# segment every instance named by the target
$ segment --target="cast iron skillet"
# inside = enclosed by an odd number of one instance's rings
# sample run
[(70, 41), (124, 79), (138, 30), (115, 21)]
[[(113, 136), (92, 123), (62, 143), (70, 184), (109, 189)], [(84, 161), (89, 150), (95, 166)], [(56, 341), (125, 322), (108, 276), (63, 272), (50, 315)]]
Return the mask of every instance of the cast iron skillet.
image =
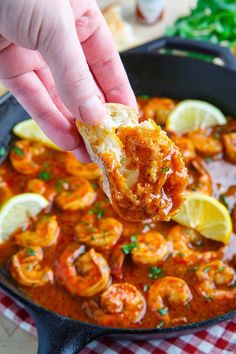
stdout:
[[(190, 98), (201, 99), (215, 104), (227, 114), (231, 114), (236, 117), (236, 60), (227, 49), (210, 44), (176, 38), (162, 38), (126, 52), (122, 54), (122, 59), (126, 68), (133, 87), (136, 94), (147, 94), (153, 96), (165, 96), (179, 99)], [(0, 268), (0, 286), (8, 295), (25, 307), (32, 316), (37, 327), (39, 340), (38, 354), (76, 354), (87, 344), (94, 339), (103, 336), (112, 336), (116, 338), (142, 339), (166, 338), (175, 337), (194, 332), (204, 328), (236, 316), (236, 311), (197, 323), (166, 329), (144, 329), (140, 330), (130, 329), (118, 329), (94, 325), (69, 319), (42, 308), (22, 295), (4, 270)], [(18, 104), (12, 96), (0, 108), (0, 145), (9, 148), (12, 138), (10, 131), (13, 125), (18, 121), (26, 118), (27, 114)], [(174, 49), (195, 52), (221, 58), (224, 63), (223, 67), (190, 57), (170, 55), (169, 49)], [(157, 53), (163, 48), (168, 49), (166, 54)]]

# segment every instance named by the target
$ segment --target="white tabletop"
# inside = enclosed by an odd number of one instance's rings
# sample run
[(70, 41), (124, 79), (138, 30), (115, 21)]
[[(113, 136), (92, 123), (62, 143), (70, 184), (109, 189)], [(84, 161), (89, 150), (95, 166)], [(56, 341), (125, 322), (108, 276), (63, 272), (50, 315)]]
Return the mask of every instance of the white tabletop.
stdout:
[[(187, 14), (190, 8), (195, 2), (195, 0), (167, 0), (167, 9), (163, 21), (153, 26), (143, 26), (135, 21), (134, 12), (134, 8), (135, 0), (122, 0), (119, 2), (124, 4), (123, 11), (124, 18), (133, 25), (135, 35), (140, 39), (140, 43), (150, 40), (163, 34), (164, 29), (167, 25), (172, 24), (177, 17)], [(33, 354), (37, 352), (37, 340), (30, 335), (24, 332), (11, 322), (3, 317), (0, 316), (0, 354)], [(104, 6), (112, 2), (108, 0), (98, 0), (99, 5)]]

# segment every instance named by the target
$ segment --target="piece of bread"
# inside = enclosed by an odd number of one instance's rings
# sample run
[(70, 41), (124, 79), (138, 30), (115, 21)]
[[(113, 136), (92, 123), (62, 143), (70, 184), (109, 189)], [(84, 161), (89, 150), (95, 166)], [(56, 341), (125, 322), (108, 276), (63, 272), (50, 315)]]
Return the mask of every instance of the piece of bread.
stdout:
[(119, 215), (128, 220), (136, 221), (152, 219), (154, 221), (167, 220), (177, 212), (183, 200), (183, 194), (188, 182), (187, 170), (184, 165), (183, 158), (179, 150), (173, 142), (168, 138), (166, 134), (153, 120), (149, 120), (139, 123), (138, 119), (138, 115), (134, 109), (120, 104), (108, 103), (106, 106), (107, 113), (103, 123), (96, 126), (89, 126), (77, 120), (77, 127), (84, 140), (86, 146), (92, 160), (97, 163), (103, 172), (103, 187), (114, 208)]
[(123, 20), (122, 17), (121, 10), (121, 6), (118, 2), (114, 2), (102, 10), (102, 13), (109, 27), (118, 50), (121, 51), (129, 48), (136, 45), (138, 42), (134, 35), (132, 26), (128, 23)]

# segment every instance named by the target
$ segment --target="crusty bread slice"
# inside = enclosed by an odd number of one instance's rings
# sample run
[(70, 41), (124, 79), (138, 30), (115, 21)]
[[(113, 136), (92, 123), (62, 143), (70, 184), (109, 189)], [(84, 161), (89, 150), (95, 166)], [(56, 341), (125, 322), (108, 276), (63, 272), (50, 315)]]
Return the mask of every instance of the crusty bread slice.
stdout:
[(106, 106), (106, 117), (102, 124), (93, 127), (77, 121), (77, 127), (84, 140), (87, 149), (93, 161), (97, 163), (103, 172), (103, 187), (113, 206), (117, 213), (124, 218), (135, 221), (142, 220), (168, 220), (179, 208), (182, 202), (182, 194), (187, 184), (188, 179), (182, 156), (173, 142), (169, 139), (164, 131), (151, 120), (147, 120), (139, 124), (139, 117), (136, 111), (130, 107), (119, 104), (109, 103)]

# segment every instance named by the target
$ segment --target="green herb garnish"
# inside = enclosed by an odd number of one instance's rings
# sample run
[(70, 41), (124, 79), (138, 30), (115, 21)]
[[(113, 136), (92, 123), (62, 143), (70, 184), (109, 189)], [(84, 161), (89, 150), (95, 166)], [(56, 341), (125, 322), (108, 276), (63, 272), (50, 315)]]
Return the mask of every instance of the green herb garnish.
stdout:
[[(173, 36), (178, 36), (193, 39), (203, 40), (224, 45), (224, 46), (234, 48), (236, 35), (236, 29), (235, 25), (236, 21), (236, 4), (235, 0), (198, 0), (196, 7), (192, 10), (188, 16), (185, 16), (178, 19), (173, 26), (169, 27), (166, 32), (166, 35)], [(206, 60), (211, 61), (212, 57), (207, 56)], [(201, 59), (205, 58), (202, 55), (198, 56)], [(198, 55), (194, 53), (195, 58)]]
[(124, 254), (126, 255), (130, 254), (131, 251), (136, 247), (137, 247), (138, 243), (137, 245), (137, 235), (132, 235), (130, 238), (130, 244), (125, 244), (121, 246), (121, 248)]
[(20, 157), (22, 157), (24, 154), (23, 150), (18, 147), (19, 146), (14, 146), (12, 150)]
[(101, 202), (98, 202), (94, 204), (94, 208), (89, 210), (88, 213), (90, 215), (96, 214), (94, 215), (96, 215), (98, 219), (101, 219), (103, 216), (105, 212), (104, 208), (101, 207)]
[(42, 171), (39, 173), (39, 177), (41, 180), (48, 181), (51, 179), (51, 175), (47, 172), (46, 171)]
[(152, 279), (156, 279), (155, 280), (163, 277), (164, 276), (164, 272), (162, 268), (154, 266), (149, 268), (149, 272), (148, 277)]
[(163, 315), (167, 315), (168, 313), (168, 308), (164, 307), (165, 308), (159, 308), (158, 310), (159, 314)]
[(166, 167), (164, 167), (161, 169), (161, 173), (165, 174), (166, 173), (170, 170), (169, 169), (166, 165)]
[(33, 249), (29, 247), (29, 249), (28, 247), (26, 251), (28, 256), (32, 256), (36, 255), (36, 251)]
[(221, 273), (226, 269), (226, 266), (222, 266), (218, 268), (218, 272)]
[(206, 267), (203, 271), (204, 273), (208, 273), (212, 268), (213, 267), (210, 266)]
[(164, 321), (160, 321), (160, 323), (155, 327), (158, 328), (162, 328), (164, 324)]
[(0, 157), (4, 157), (7, 156), (7, 149), (5, 147), (1, 147), (0, 150)]
[(139, 96), (140, 98), (145, 100), (149, 99), (149, 96), (144, 94), (144, 95)]
[(147, 291), (150, 286), (150, 284), (145, 284), (143, 287), (143, 291), (146, 292), (147, 292)]

